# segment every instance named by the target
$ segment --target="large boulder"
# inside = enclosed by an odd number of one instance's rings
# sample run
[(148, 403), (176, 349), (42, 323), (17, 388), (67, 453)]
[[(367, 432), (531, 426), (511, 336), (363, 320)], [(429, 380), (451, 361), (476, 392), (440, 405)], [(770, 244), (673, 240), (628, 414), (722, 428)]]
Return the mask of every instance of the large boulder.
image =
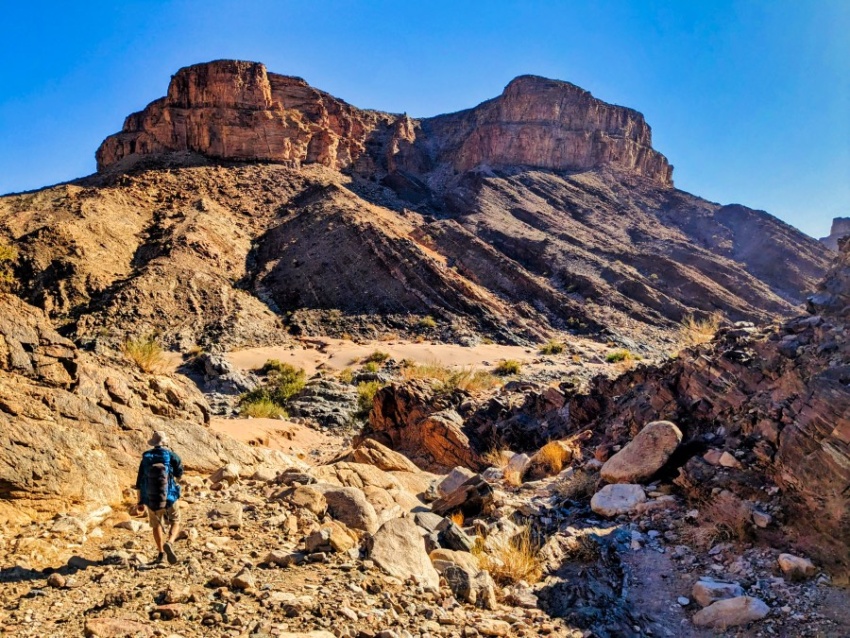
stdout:
[(364, 531), (368, 533), (373, 533), (377, 530), (379, 523), (378, 515), (362, 490), (354, 487), (343, 487), (318, 483), (310, 487), (323, 494), (327, 505), (327, 510), (331, 517), (343, 523), (350, 528)]
[(639, 483), (653, 476), (667, 462), (682, 440), (682, 433), (674, 423), (667, 421), (656, 421), (648, 424), (637, 434), (633, 440), (604, 464), (601, 470), (601, 478), (610, 483)]
[(426, 550), (420, 530), (411, 518), (398, 518), (386, 522), (367, 542), (367, 548), (370, 559), (389, 575), (405, 580), (412, 577), (429, 589), (435, 590), (439, 589), (439, 575), (433, 566)]
[(721, 600), (713, 603), (696, 613), (692, 619), (694, 624), (698, 626), (722, 629), (742, 625), (759, 620), (767, 616), (770, 610), (765, 602), (757, 598), (746, 596), (738, 596), (738, 597)]
[(371, 439), (366, 439), (352, 452), (353, 460), (358, 463), (372, 465), (384, 471), (402, 471), (416, 473), (420, 472), (419, 468), (409, 459), (405, 456), (397, 452), (392, 450), (376, 441)]

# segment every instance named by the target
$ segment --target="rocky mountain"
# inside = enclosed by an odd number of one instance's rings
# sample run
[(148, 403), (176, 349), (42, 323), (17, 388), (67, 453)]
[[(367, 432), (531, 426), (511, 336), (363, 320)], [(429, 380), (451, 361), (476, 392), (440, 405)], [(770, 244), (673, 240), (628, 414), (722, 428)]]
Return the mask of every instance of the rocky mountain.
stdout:
[(627, 335), (641, 334), (641, 342), (660, 343), (685, 315), (719, 312), (734, 320), (762, 320), (793, 314), (825, 271), (828, 261), (821, 244), (761, 211), (711, 203), (672, 187), (672, 167), (651, 145), (651, 130), (637, 111), (604, 103), (570, 83), (529, 76), (515, 78), (500, 96), (463, 112), (422, 119), (358, 109), (295, 78), (268, 73), (262, 64), (220, 61), (184, 68), (173, 77), (167, 95), (127, 118), (122, 132), (105, 139), (97, 153), (99, 174), (64, 185), (0, 199), (0, 237), (18, 248), (18, 292), (61, 324), (63, 335), (94, 339), (109, 333), (156, 332), (175, 347), (231, 347), (285, 340), (286, 332), (375, 335), (385, 332), (411, 334), (425, 316), (436, 318), (442, 338), (469, 343), (483, 335), (507, 343), (532, 343), (564, 330), (599, 333), (638, 347)]

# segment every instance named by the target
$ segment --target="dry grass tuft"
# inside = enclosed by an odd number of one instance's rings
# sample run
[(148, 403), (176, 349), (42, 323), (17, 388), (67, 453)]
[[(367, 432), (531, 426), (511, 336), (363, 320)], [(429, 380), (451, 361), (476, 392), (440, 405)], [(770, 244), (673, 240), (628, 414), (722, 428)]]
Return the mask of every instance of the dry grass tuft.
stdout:
[(358, 405), (357, 416), (366, 419), (373, 407), (375, 394), (385, 385), (380, 382), (374, 380), (369, 382), (362, 382), (357, 385)]
[(712, 340), (716, 334), (723, 319), (723, 314), (716, 312), (705, 319), (696, 319), (694, 315), (689, 315), (684, 318), (679, 329), (679, 340), (683, 348), (691, 347), (703, 344)]
[(385, 351), (375, 350), (361, 361), (365, 364), (372, 363), (382, 363), (390, 359), (391, 355)]
[(465, 516), (461, 510), (457, 510), (450, 515), (450, 520), (461, 528), (464, 524), (465, 520)]
[(504, 450), (494, 448), (489, 450), (480, 456), (481, 461), (491, 467), (502, 469), (506, 467), (509, 462)]
[(0, 242), (0, 292), (11, 291), (16, 287), (16, 281), (13, 271), (13, 267), (18, 258), (19, 254), (17, 248)]
[(568, 500), (578, 501), (582, 502), (588, 500), (598, 491), (600, 480), (599, 474), (585, 470), (579, 469), (570, 477), (558, 483), (555, 488), (558, 495)]
[(522, 475), (519, 471), (515, 470), (505, 470), (503, 474), (503, 478), (506, 483), (511, 486), (518, 487), (522, 485)]
[(494, 374), (501, 376), (508, 376), (520, 374), (522, 365), (519, 361), (513, 360), (502, 360), (494, 367)]
[(556, 441), (552, 441), (544, 445), (534, 456), (534, 461), (540, 464), (547, 469), (550, 474), (557, 474), (563, 470), (565, 461), (567, 461), (568, 452), (563, 445)]
[(338, 377), (339, 381), (343, 383), (348, 384), (352, 383), (354, 377), (354, 373), (353, 368), (347, 367), (338, 372)]
[(699, 513), (697, 527), (688, 531), (689, 538), (696, 546), (709, 547), (719, 542), (737, 541), (742, 542), (749, 540), (752, 535), (752, 511), (746, 503), (730, 492), (724, 491), (717, 495)]
[(540, 354), (549, 355), (553, 355), (562, 353), (566, 347), (563, 343), (556, 340), (550, 340), (539, 349)]
[(253, 418), (277, 418), (281, 417), (286, 418), (288, 415), (284, 409), (269, 398), (264, 397), (253, 400), (240, 403), (239, 410), (240, 415)]
[(162, 348), (156, 339), (152, 334), (148, 336), (134, 339), (129, 339), (123, 344), (122, 349), (123, 354), (134, 363), (136, 364), (139, 369), (146, 373), (157, 373), (162, 371), (165, 367), (165, 361)]
[(424, 364), (416, 364), (405, 366), (402, 370), (402, 375), (405, 380), (423, 379), (435, 381), (435, 389), (438, 393), (445, 394), (458, 390), (474, 393), (493, 388), (499, 385), (499, 380), (485, 371), (468, 368), (454, 369), (438, 363), (428, 363)]
[(526, 526), (512, 538), (489, 544), (477, 541), (472, 553), (477, 556), (482, 569), (487, 569), (497, 583), (504, 585), (516, 583), (522, 581), (532, 584), (539, 581), (543, 572), (543, 562), (539, 554), (540, 546), (533, 540), (530, 526)]

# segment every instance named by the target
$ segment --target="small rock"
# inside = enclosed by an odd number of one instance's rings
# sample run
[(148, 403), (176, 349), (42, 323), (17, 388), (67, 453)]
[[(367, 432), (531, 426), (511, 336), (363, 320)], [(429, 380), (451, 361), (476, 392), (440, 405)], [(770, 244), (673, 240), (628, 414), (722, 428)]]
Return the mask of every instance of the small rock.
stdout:
[(810, 560), (787, 553), (779, 554), (778, 562), (782, 572), (792, 580), (799, 580), (811, 577), (816, 574), (816, 567)]
[(66, 581), (65, 577), (58, 573), (53, 573), (48, 577), (47, 582), (48, 585), (54, 588), (58, 588), (60, 589), (65, 587)]
[(253, 589), (257, 586), (255, 580), (250, 570), (246, 567), (244, 568), (231, 579), (230, 586), (235, 589), (240, 589), (244, 590), (249, 589)]
[(646, 501), (646, 496), (641, 485), (620, 483), (607, 485), (594, 495), (591, 500), (591, 509), (596, 513), (608, 517), (612, 517), (631, 512), (640, 503)]
[(682, 596), (681, 596), (677, 598), (677, 601), (680, 606), (685, 607), (689, 605), (690, 603), (690, 599), (686, 597)]
[(700, 579), (694, 586), (692, 592), (692, 596), (702, 607), (706, 607), (719, 600), (739, 597), (744, 595), (744, 589), (737, 583), (722, 582), (706, 579)]

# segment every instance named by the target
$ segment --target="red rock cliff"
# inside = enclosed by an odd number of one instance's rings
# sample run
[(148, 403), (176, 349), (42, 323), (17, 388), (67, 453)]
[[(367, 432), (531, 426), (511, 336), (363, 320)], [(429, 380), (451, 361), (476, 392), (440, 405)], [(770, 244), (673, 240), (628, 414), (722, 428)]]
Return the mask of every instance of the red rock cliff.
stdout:
[(671, 185), (672, 168), (664, 156), (652, 149), (650, 129), (639, 112), (602, 102), (573, 84), (532, 76), (522, 76), (512, 81), (500, 96), (467, 111), (420, 120), (358, 109), (310, 86), (301, 79), (268, 73), (262, 63), (218, 61), (183, 68), (172, 78), (167, 95), (128, 117), (121, 132), (106, 139), (96, 153), (100, 170), (130, 155), (191, 151), (218, 158), (320, 164), (340, 170), (356, 166), (360, 172), (392, 172), (399, 169), (421, 174), (448, 167), (461, 173), (485, 164), (491, 167), (528, 166), (558, 170), (580, 170), (608, 166), (649, 177), (663, 187)]

